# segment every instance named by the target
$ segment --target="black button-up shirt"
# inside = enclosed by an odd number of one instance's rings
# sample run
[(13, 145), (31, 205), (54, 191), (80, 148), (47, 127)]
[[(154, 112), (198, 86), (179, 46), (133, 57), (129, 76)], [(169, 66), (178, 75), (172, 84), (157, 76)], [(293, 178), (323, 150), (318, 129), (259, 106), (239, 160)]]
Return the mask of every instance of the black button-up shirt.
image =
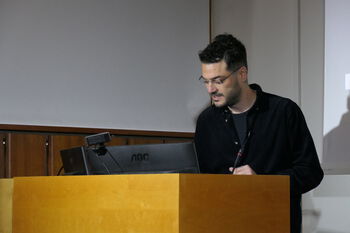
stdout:
[[(321, 181), (323, 177), (323, 172), (320, 165), (314, 143), (305, 121), (304, 117), (299, 107), (294, 102), (289, 99), (263, 92), (258, 85), (253, 84), (249, 86), (257, 92), (257, 99), (255, 103), (248, 113), (247, 120), (247, 131), (250, 135), (244, 148), (244, 152), (242, 158), (237, 166), (248, 165), (258, 174), (277, 174), (290, 176), (291, 190), (291, 218), (292, 232), (300, 232), (301, 212), (300, 204), (301, 194), (306, 192), (316, 187)], [(223, 174), (229, 174), (229, 167), (233, 167), (238, 152), (242, 146), (239, 139), (231, 116), (231, 112), (225, 107), (219, 108), (214, 106), (210, 106), (199, 115), (197, 122), (195, 137), (195, 143), (198, 156), (199, 165), (202, 173)]]

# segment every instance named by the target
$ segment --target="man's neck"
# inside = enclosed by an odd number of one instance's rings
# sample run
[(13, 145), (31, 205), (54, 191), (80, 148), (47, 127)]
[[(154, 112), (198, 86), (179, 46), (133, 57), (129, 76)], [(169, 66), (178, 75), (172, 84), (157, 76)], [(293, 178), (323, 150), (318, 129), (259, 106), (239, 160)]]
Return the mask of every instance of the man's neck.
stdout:
[(228, 106), (229, 110), (234, 114), (238, 114), (243, 113), (249, 110), (254, 104), (256, 100), (256, 91), (255, 91), (250, 88), (246, 90), (248, 91), (242, 93), (241, 99), (237, 104), (230, 106)]

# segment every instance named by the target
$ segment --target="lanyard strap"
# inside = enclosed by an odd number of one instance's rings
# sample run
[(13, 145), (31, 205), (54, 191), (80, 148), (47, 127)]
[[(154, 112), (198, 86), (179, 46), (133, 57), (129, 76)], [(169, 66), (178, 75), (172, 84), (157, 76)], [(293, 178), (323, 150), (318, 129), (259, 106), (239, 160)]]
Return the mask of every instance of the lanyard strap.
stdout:
[(247, 134), (239, 150), (236, 155), (236, 159), (235, 159), (232, 172), (236, 169), (243, 156), (245, 152), (246, 147), (251, 137), (252, 131), (254, 127), (256, 120), (257, 116), (257, 112), (255, 113), (254, 114), (252, 124), (250, 126)]

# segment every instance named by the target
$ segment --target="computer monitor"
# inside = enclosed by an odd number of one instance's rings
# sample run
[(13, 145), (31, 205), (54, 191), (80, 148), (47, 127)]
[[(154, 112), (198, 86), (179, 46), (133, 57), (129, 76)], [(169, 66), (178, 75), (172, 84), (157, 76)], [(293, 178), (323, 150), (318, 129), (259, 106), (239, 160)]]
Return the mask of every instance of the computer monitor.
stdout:
[(87, 160), (87, 151), (85, 147), (81, 146), (82, 147), (78, 147), (62, 150), (60, 151), (61, 157), (62, 162), (65, 173), (65, 175), (84, 175), (89, 174), (89, 170), (88, 168), (89, 166)]
[(104, 147), (97, 149), (79, 147), (61, 151), (61, 156), (66, 175), (81, 175), (85, 174), (89, 175), (98, 174), (125, 174), (168, 173), (199, 173), (199, 168), (194, 145), (191, 141), (186, 143), (151, 144), (141, 145), (136, 145), (114, 146)]

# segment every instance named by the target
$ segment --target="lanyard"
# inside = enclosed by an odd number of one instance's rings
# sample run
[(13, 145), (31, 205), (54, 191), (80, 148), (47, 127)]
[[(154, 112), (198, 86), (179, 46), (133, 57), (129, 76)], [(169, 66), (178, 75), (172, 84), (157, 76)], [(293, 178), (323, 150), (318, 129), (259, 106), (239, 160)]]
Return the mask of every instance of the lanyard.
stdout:
[(235, 159), (233, 168), (232, 172), (234, 171), (238, 164), (241, 160), (245, 151), (246, 145), (248, 141), (250, 138), (251, 134), (251, 130), (249, 130), (247, 135), (240, 148), (236, 155), (236, 159)]
[(247, 134), (239, 150), (236, 155), (236, 159), (235, 159), (232, 172), (237, 168), (237, 166), (241, 160), (245, 152), (245, 150), (249, 141), (251, 137), (252, 131), (254, 127), (256, 121), (257, 115), (259, 113), (255, 112), (253, 117), (252, 122), (250, 126)]

